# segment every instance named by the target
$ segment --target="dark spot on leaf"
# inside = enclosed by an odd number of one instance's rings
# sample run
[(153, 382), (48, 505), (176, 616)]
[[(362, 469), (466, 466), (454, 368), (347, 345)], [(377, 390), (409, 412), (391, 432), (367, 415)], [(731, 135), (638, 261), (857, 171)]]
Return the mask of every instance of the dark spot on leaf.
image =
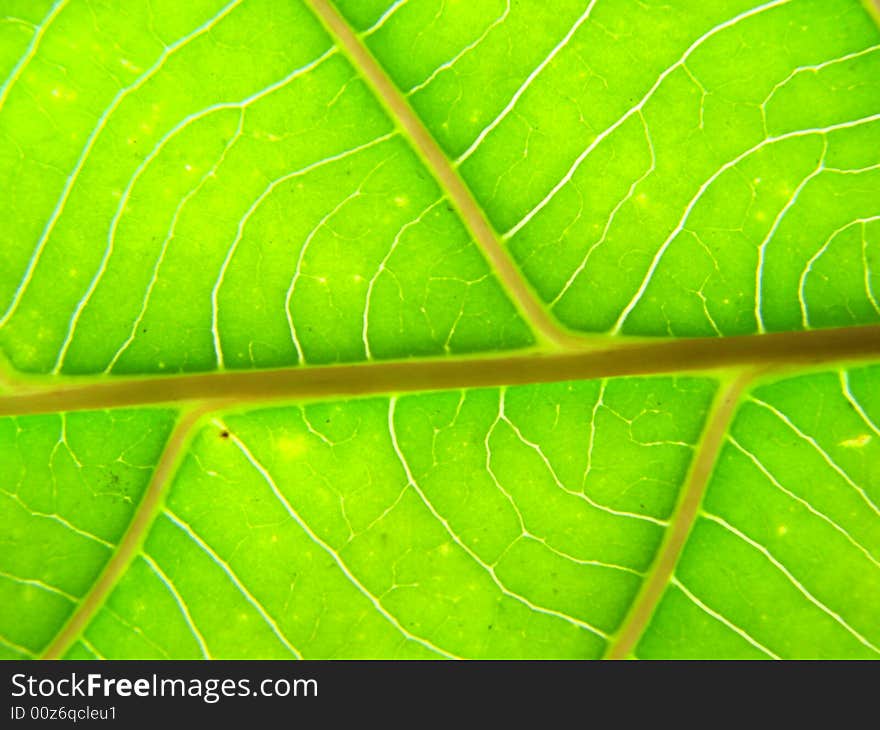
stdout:
[(219, 435), (220, 435), (220, 438), (224, 439), (228, 439), (230, 435), (228, 431), (226, 430), (222, 430)]

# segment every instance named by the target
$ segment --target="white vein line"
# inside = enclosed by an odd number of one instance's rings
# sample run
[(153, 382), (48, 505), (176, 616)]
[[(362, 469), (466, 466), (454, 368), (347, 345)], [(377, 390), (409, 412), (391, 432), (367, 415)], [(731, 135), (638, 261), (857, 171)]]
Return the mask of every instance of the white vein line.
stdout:
[(877, 314), (880, 315), (880, 303), (877, 299), (873, 290), (871, 279), (872, 275), (868, 261), (868, 249), (867, 226), (863, 223), (861, 239), (862, 247), (862, 259), (864, 275), (864, 286), (867, 297)]
[(783, 486), (755, 455), (740, 444), (735, 438), (728, 434), (726, 437), (730, 442), (734, 446), (751, 461), (772, 485), (803, 506), (811, 513), (822, 520), (845, 538), (849, 543), (863, 554), (876, 567), (880, 568), (880, 562), (873, 556), (869, 550), (854, 538), (840, 525), (828, 516), (814, 507), (811, 503)]
[(822, 448), (816, 440), (797, 427), (786, 415), (770, 404), (754, 396), (747, 396), (750, 401), (770, 411), (786, 424), (796, 434), (803, 440), (810, 444), (826, 463), (854, 489), (860, 494), (863, 499), (877, 516), (880, 516), (880, 511), (862, 487), (854, 482), (850, 477)]
[(575, 491), (566, 486), (559, 477), (540, 445), (527, 439), (516, 424), (503, 412), (503, 402), (502, 405), (502, 420), (512, 429), (519, 440), (538, 454), (554, 481), (556, 486), (568, 494), (583, 500), (592, 507), (600, 511), (619, 517), (629, 518), (647, 522), (664, 527), (668, 526), (669, 522), (644, 514), (614, 509), (592, 499), (584, 492)]
[(539, 64), (526, 78), (503, 109), (487, 126), (483, 128), (472, 143), (454, 162), (454, 166), (459, 166), (471, 156), (484, 140), (506, 117), (516, 105), (519, 100), (546, 66), (552, 62), (563, 48), (567, 45), (573, 36), (581, 26), (589, 17), (597, 0), (591, 0), (584, 12), (576, 21), (565, 35)]
[(696, 596), (674, 575), (670, 579), (670, 583), (680, 590), (684, 594), (697, 606), (706, 613), (724, 625), (767, 656), (777, 660), (782, 658), (777, 655), (755, 639), (744, 630), (732, 622), (720, 613), (707, 605)]
[(821, 174), (825, 166), (825, 159), (828, 149), (827, 136), (823, 140), (823, 148), (817, 165), (796, 187), (775, 218), (770, 228), (759, 245), (755, 276), (755, 295), (754, 314), (758, 333), (762, 334), (766, 333), (762, 310), (763, 304), (763, 279), (766, 250), (788, 212), (793, 208), (804, 188), (816, 177)]
[(641, 578), (645, 578), (645, 573), (629, 566), (603, 561), (596, 559), (580, 558), (557, 548), (550, 544), (546, 537), (544, 538), (527, 531), (527, 532), (519, 536), (516, 541), (525, 540), (531, 540), (540, 544), (550, 552), (555, 555), (561, 558), (577, 565), (595, 567), (631, 574)]
[(505, 0), (505, 8), (501, 14), (486, 28), (480, 36), (460, 50), (456, 55), (447, 61), (441, 64), (422, 81), (404, 93), (408, 96), (417, 93), (429, 85), (440, 74), (453, 66), (464, 56), (481, 44), (492, 31), (497, 27), (502, 24), (509, 14), (511, 9), (510, 0)]
[(484, 441), (484, 448), (486, 456), (485, 465), (486, 470), (497, 489), (501, 492), (515, 512), (518, 520), (521, 532), (520, 537), (525, 536), (530, 536), (530, 533), (526, 527), (524, 518), (518, 506), (512, 496), (503, 486), (492, 468), (492, 453), (490, 443), (491, 437), (497, 426), (502, 421), (503, 415), (503, 391), (499, 390), (499, 405), (497, 414), (495, 419), (488, 429)]
[(7, 14), (6, 16), (0, 17), (0, 22), (7, 23), (12, 26), (21, 26), (27, 28), (31, 33), (31, 35), (38, 30), (39, 26), (38, 24), (27, 19)]
[(371, 301), (374, 288), (382, 272), (386, 270), (389, 261), (407, 230), (419, 224), (430, 211), (446, 198), (442, 197), (426, 208), (414, 219), (402, 226), (393, 239), (391, 246), (374, 273), (369, 282), (365, 299), (364, 312), (362, 327), (362, 338), (365, 350), (365, 356), (368, 361), (374, 358), (369, 343), (369, 314), (371, 307)]
[(142, 626), (127, 618), (105, 604), (102, 609), (117, 622), (148, 644), (151, 648), (160, 654), (166, 659), (171, 658), (164, 646), (159, 643), (155, 640), (146, 632)]
[(18, 61), (0, 89), (0, 111), (4, 106), (12, 86), (17, 82), (26, 67), (37, 53), (39, 45), (46, 31), (57, 16), (67, 4), (68, 0), (59, 0), (52, 7), (41, 23), (35, 30), (27, 47), (24, 54)]
[(276, 622), (235, 574), (230, 567), (193, 529), (190, 525), (185, 522), (175, 514), (166, 506), (163, 510), (163, 514), (201, 548), (223, 571), (244, 597), (257, 611), (283, 645), (298, 659), (302, 659), (302, 655), (290, 642), (278, 626)]
[(4, 326), (15, 313), (28, 286), (47, 242), (66, 204), (72, 189), (101, 131), (105, 128), (107, 120), (127, 95), (139, 89), (162, 68), (169, 57), (179, 49), (199, 36), (208, 32), (239, 5), (244, 0), (233, 0), (218, 13), (202, 25), (165, 48), (154, 64), (131, 85), (119, 91), (102, 114), (91, 133), (72, 171), (66, 180), (63, 190), (32, 254), (23, 277), (6, 311), (0, 318), (0, 329)]
[(60, 415), (60, 430), (59, 439), (53, 448), (53, 451), (50, 457), (50, 462), (54, 462), (54, 454), (57, 447), (63, 444), (69, 455), (76, 464), (79, 469), (83, 469), (83, 465), (79, 458), (68, 441), (67, 434), (67, 413), (63, 411)]
[(371, 593), (353, 573), (335, 550), (314, 532), (308, 524), (297, 512), (280, 489), (267, 469), (253, 454), (245, 443), (221, 421), (216, 419), (212, 422), (219, 429), (230, 434), (230, 439), (238, 448), (249, 462), (259, 473), (288, 514), (315, 544), (330, 556), (336, 565), (349, 581), (391, 625), (407, 639), (419, 644), (433, 652), (448, 658), (459, 658), (434, 644), (428, 640), (415, 635), (404, 627), (396, 617), (387, 610), (379, 599)]
[(314, 436), (319, 439), (332, 448), (337, 445), (337, 444), (316, 428), (312, 423), (307, 413), (307, 407), (302, 405), (299, 409), (300, 415), (307, 430)]
[(589, 474), (592, 469), (592, 462), (596, 430), (596, 420), (599, 409), (604, 405), (604, 397), (608, 382), (608, 378), (602, 378), (599, 383), (599, 388), (596, 401), (593, 406), (591, 413), (589, 438), (588, 443), (586, 463), (582, 480), (582, 490), (586, 491), (586, 485)]
[(702, 516), (727, 530), (763, 554), (789, 581), (806, 599), (834, 620), (862, 644), (876, 653), (880, 653), (879, 649), (845, 621), (839, 614), (833, 611), (807, 590), (783, 564), (772, 555), (769, 550), (717, 515), (702, 511)]
[[(872, 45), (872, 46), (818, 63), (800, 66), (796, 68), (784, 79), (776, 84), (761, 103), (760, 106), (762, 113), (766, 113), (766, 108), (775, 94), (800, 74), (808, 72), (817, 73), (828, 67), (864, 56), (874, 52), (880, 49), (880, 45)], [(766, 117), (765, 119), (765, 130), (766, 128)]]
[(656, 165), (656, 156), (650, 132), (643, 114), (639, 112), (650, 155), (650, 163), (645, 172), (633, 181), (624, 197), (619, 200), (612, 210), (607, 220), (600, 236), (588, 249), (581, 262), (568, 279), (560, 291), (548, 305), (553, 308), (567, 292), (586, 267), (593, 253), (605, 242), (618, 213), (621, 209), (632, 197), (638, 186), (654, 172)]
[(690, 55), (701, 45), (715, 34), (728, 29), (744, 20), (773, 8), (787, 4), (794, 0), (776, 0), (746, 11), (714, 27), (695, 40), (679, 59), (661, 73), (655, 82), (638, 103), (625, 112), (620, 118), (596, 136), (583, 152), (575, 160), (567, 172), (548, 194), (517, 223), (501, 237), (505, 240), (513, 236), (552, 200), (559, 191), (569, 182), (583, 162), (598, 145), (629, 119), (632, 115), (640, 112), (666, 78), (677, 69), (685, 64)]
[(801, 314), (802, 326), (806, 329), (810, 329), (811, 325), (809, 319), (808, 307), (806, 299), (806, 288), (807, 278), (812, 271), (813, 266), (825, 253), (836, 238), (850, 228), (857, 225), (863, 225), (875, 221), (880, 220), (880, 216), (874, 216), (870, 217), (856, 219), (840, 227), (829, 236), (824, 243), (807, 262), (799, 278), (798, 289), (798, 297)]
[(315, 236), (351, 201), (361, 196), (363, 182), (355, 190), (343, 198), (331, 209), (327, 212), (309, 232), (300, 248), (293, 276), (286, 292), (284, 308), (292, 343), (296, 349), (298, 363), (305, 364), (305, 355), (297, 331), (292, 309), (292, 303), (296, 287), (302, 275), (302, 267), (308, 250)]
[(363, 194), (363, 189), (373, 174), (389, 160), (387, 159), (374, 166), (359, 184), (355, 190), (344, 198), (333, 208), (323, 216), (307, 235), (299, 251), (295, 270), (285, 296), (285, 311), (292, 342), (296, 350), (298, 363), (305, 363), (305, 355), (298, 336), (292, 309), (292, 303), (297, 283), (302, 275), (302, 267), (309, 248), (315, 236), (352, 200)]
[(826, 167), (826, 170), (830, 173), (845, 175), (857, 175), (871, 171), (880, 170), (880, 162), (879, 162), (859, 168), (850, 168)]
[[(235, 237), (227, 252), (217, 280), (212, 290), (212, 331), (215, 353), (217, 360), (218, 368), (224, 368), (224, 360), (218, 324), (218, 296), (228, 268), (242, 238), (244, 230), (250, 218), (259, 207), (274, 191), (277, 187), (294, 178), (305, 175), (325, 165), (334, 163), (359, 152), (384, 142), (394, 136), (397, 132), (391, 132), (367, 142), (312, 163), (295, 171), (286, 174), (271, 182), (250, 206), (238, 224)], [(297, 348), (298, 354), (301, 349)]]
[(88, 651), (97, 659), (102, 660), (106, 660), (106, 657), (99, 652), (96, 647), (83, 636), (81, 636), (79, 640)]
[(238, 102), (221, 102), (189, 115), (179, 122), (158, 141), (151, 151), (141, 162), (126, 186), (110, 224), (107, 237), (107, 243), (98, 268), (84, 294), (78, 303), (70, 319), (65, 339), (59, 351), (53, 371), (56, 375), (60, 370), (67, 352), (72, 342), (79, 318), (95, 291), (106, 270), (115, 247), (115, 239), (119, 223), (125, 211), (136, 183), (169, 142), (190, 125), (220, 111), (237, 109), (241, 114), (236, 140), (240, 135), (246, 109), (252, 104), (282, 88), (297, 78), (308, 73), (336, 52), (336, 48), (330, 48), (320, 56), (295, 69), (281, 79)]
[(5, 492), (9, 498), (15, 502), (26, 512), (31, 516), (56, 522), (77, 535), (111, 549), (115, 549), (116, 545), (90, 532), (78, 527), (57, 513), (46, 513), (34, 510), (30, 507), (16, 494)]
[(166, 659), (171, 658), (164, 646), (160, 644), (152, 638), (144, 631), (143, 627), (131, 621), (105, 604), (101, 609), (117, 622), (148, 644), (151, 648), (160, 654)]
[(71, 594), (61, 589), (37, 579), (22, 578), (6, 572), (0, 571), (0, 578), (24, 585), (32, 586), (61, 597), (75, 604), (79, 603), (79, 599)]
[(190, 115), (180, 122), (154, 149), (155, 153), (173, 136), (190, 124), (217, 111), (224, 110), (239, 109), (241, 114), (235, 135), (227, 142), (219, 159), (190, 192), (181, 200), (176, 209), (168, 232), (164, 240), (143, 300), (142, 307), (133, 324), (128, 337), (105, 368), (105, 373), (109, 373), (136, 337), (137, 330), (146, 313), (153, 289), (158, 280), (158, 274), (169, 246), (175, 235), (177, 225), (182, 211), (189, 202), (217, 172), (231, 149), (243, 133), (244, 113), (249, 105), (281, 88), (296, 78), (312, 70), (337, 52), (337, 47), (331, 47), (319, 57), (294, 70), (282, 79), (238, 102), (224, 102)]
[(880, 120), (880, 113), (851, 121), (838, 123), (824, 127), (797, 130), (772, 137), (766, 138), (754, 146), (746, 150), (733, 159), (725, 163), (702, 184), (696, 194), (688, 204), (682, 217), (656, 253), (638, 289), (609, 332), (614, 335), (619, 332), (624, 322), (643, 296), (654, 273), (671, 243), (684, 228), (691, 213), (706, 191), (720, 176), (737, 165), (748, 157), (766, 146), (785, 140), (814, 135), (821, 135), (870, 123)]
[(850, 386), (849, 379), (849, 373), (842, 369), (839, 373), (839, 377), (842, 391), (844, 396), (849, 403), (860, 416), (866, 425), (873, 431), (876, 436), (880, 437), (880, 427), (872, 420), (853, 393)]
[(586, 630), (604, 639), (608, 639), (608, 634), (586, 622), (567, 615), (556, 610), (537, 605), (525, 597), (507, 588), (497, 575), (494, 566), (487, 563), (474, 552), (452, 529), (449, 523), (434, 507), (416, 481), (399, 445), (394, 424), (394, 419), (397, 397), (390, 397), (388, 416), (388, 424), (392, 445), (406, 476), (408, 484), (416, 493), (424, 505), (435, 519), (439, 522), (450, 537), (468, 556), (488, 574), (494, 584), (502, 594), (524, 605), (534, 612), (558, 618), (573, 625)]
[(200, 179), (197, 184), (182, 198), (175, 210), (170, 225), (151, 273), (151, 277), (144, 295), (141, 308), (133, 323), (128, 336), (118, 349), (104, 370), (105, 375), (110, 373), (118, 361), (132, 343), (136, 337), (138, 329), (145, 316), (155, 286), (158, 281), (158, 275), (171, 242), (174, 238), (181, 213), (192, 198), (196, 196), (208, 181), (216, 176), (217, 171), (223, 163), (229, 151), (240, 137), (243, 130), (243, 124), (244, 116), (242, 115), (235, 133), (227, 142), (219, 159)]
[(410, 0), (395, 0), (395, 2), (385, 10), (372, 26), (365, 30), (360, 34), (364, 37), (367, 37), (377, 31), (401, 8), (407, 4)]
[(526, 525), (525, 519), (514, 498), (502, 484), (492, 467), (492, 455), (490, 440), (498, 424), (504, 420), (503, 399), (504, 388), (499, 390), (499, 408), (495, 419), (487, 431), (484, 441), (484, 448), (486, 455), (485, 468), (495, 486), (502, 494), (515, 512), (520, 528), (520, 534), (508, 547), (523, 539), (532, 540), (540, 544), (552, 553), (577, 565), (586, 565), (620, 571), (643, 577), (644, 573), (628, 566), (592, 559), (579, 558), (556, 548), (550, 544), (547, 538), (539, 536), (529, 530)]
[(154, 573), (164, 585), (172, 596), (183, 616), (190, 630), (198, 644), (203, 658), (210, 659), (211, 657), (204, 639), (197, 627), (182, 597), (171, 580), (164, 572), (155, 560), (145, 552), (141, 552), (141, 556), (149, 566)]
[(16, 643), (0, 635), (0, 644), (17, 653), (29, 657), (36, 657), (35, 653)]

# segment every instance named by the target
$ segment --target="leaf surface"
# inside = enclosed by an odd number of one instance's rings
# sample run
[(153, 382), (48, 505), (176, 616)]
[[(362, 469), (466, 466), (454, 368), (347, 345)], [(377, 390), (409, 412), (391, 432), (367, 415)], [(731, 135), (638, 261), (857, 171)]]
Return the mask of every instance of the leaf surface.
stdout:
[(142, 658), (147, 657), (876, 658), (880, 651), (880, 365), (880, 126), (880, 30), (857, 0), (617, 1), (516, 2), (203, 0), (187, 3), (0, 0), (0, 351), (4, 357), (0, 402), (0, 657)]
[(880, 176), (880, 34), (861, 6), (848, 0), (696, 3), (572, 2), (544, 5), (500, 1), (476, 5), (406, 2), (376, 19), (362, 2), (341, 3), (457, 166), (538, 295), (567, 326), (581, 331), (681, 336), (742, 334), (878, 321), (876, 272)]

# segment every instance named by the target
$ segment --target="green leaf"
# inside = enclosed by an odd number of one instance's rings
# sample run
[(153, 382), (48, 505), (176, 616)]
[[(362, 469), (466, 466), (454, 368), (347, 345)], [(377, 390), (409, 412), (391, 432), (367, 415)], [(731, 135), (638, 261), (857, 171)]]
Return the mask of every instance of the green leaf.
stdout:
[(880, 30), (858, 0), (513, 2), (201, 0), (187, 3), (0, 0), (0, 353), (0, 657), (198, 657), (877, 658), (880, 646), (880, 365), (880, 173)]
[(451, 157), (539, 296), (567, 326), (583, 331), (657, 335), (729, 335), (878, 321), (876, 272), (880, 174), (880, 35), (859, 3), (848, 0), (690, 3), (572, 2), (538, 5), (500, 1), (473, 5), (400, 3), (395, 12), (375, 22), (361, 2), (342, 2), (376, 54)]

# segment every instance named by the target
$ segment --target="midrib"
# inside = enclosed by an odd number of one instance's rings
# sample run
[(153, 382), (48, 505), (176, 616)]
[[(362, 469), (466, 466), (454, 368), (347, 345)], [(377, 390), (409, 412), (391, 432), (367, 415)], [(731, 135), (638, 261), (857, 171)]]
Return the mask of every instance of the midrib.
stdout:
[(732, 337), (644, 341), (597, 348), (555, 352), (525, 351), (518, 354), (375, 362), (280, 369), (122, 378), (104, 377), (99, 380), (71, 378), (44, 384), (35, 379), (18, 384), (18, 391), (0, 396), (0, 416), (183, 402), (257, 402), (281, 399), (297, 400), (489, 386), (529, 384), (616, 376), (708, 372), (736, 368), (812, 366), (880, 358), (880, 324), (846, 328)]

